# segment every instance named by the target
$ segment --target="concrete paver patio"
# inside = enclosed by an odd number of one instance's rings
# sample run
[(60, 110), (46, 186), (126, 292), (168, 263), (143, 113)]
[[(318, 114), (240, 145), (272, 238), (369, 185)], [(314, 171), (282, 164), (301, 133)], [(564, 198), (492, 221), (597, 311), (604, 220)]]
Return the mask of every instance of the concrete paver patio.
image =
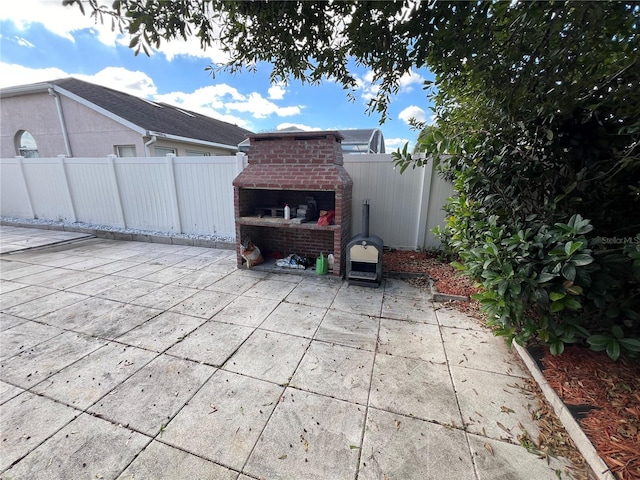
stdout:
[(18, 246), (31, 244), (29, 235), (42, 239), (48, 231), (1, 227), (1, 238), (12, 240), (0, 259), (0, 419), (1, 423), (0, 474), (1, 479), (398, 479), (556, 479), (569, 463), (564, 459), (542, 460), (521, 446), (517, 437), (525, 430), (535, 439), (538, 432), (529, 410), (536, 402), (519, 388), (529, 375), (504, 343), (469, 318), (453, 310), (438, 309), (427, 294), (398, 279), (387, 279), (380, 289), (358, 287), (327, 277), (237, 269), (233, 251), (173, 245), (91, 239), (19, 252)]

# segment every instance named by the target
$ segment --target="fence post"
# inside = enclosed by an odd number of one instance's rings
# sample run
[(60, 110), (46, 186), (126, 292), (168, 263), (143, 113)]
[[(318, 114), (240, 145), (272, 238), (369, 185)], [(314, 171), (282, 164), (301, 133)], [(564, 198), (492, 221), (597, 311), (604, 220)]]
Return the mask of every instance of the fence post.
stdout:
[(182, 229), (180, 213), (178, 200), (176, 180), (175, 177), (174, 164), (176, 155), (169, 153), (166, 155), (167, 173), (169, 177), (170, 187), (169, 192), (171, 196), (172, 203), (173, 209), (174, 223), (177, 228), (177, 233), (183, 233)]
[(243, 171), (244, 167), (244, 163), (246, 159), (247, 155), (245, 153), (241, 152), (237, 152), (236, 155), (236, 175), (240, 174)]
[(107, 156), (109, 163), (113, 189), (112, 190), (113, 198), (116, 208), (119, 222), (122, 228), (127, 228), (122, 202), (117, 175), (115, 164), (115, 160), (117, 157), (114, 153)]
[(77, 220), (76, 211), (71, 192), (65, 162), (66, 155), (61, 154), (57, 155), (58, 161), (63, 174), (65, 190), (68, 202), (71, 208), (71, 221), (75, 223)]
[(32, 218), (36, 218), (36, 215), (28, 186), (25, 175), (23, 163), (24, 157), (22, 156), (15, 156), (18, 163), (21, 175), (21, 178), (25, 192), (30, 213)]
[[(431, 186), (434, 167), (434, 163), (430, 158), (425, 165), (419, 170), (422, 170), (422, 180), (420, 190), (420, 196), (418, 200), (418, 226), (416, 234), (416, 245), (418, 248), (425, 247), (427, 230), (429, 223), (429, 213), (430, 207), (429, 203), (431, 198)], [(421, 153), (422, 158), (425, 159), (425, 154)]]

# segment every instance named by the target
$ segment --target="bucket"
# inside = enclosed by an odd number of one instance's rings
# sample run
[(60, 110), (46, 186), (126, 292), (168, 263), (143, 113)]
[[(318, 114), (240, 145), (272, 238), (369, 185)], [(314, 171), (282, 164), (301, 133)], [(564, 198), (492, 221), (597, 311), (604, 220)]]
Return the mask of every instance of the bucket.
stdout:
[(319, 257), (316, 260), (316, 273), (319, 275), (323, 275), (327, 274), (328, 265), (327, 264), (327, 259), (322, 252)]

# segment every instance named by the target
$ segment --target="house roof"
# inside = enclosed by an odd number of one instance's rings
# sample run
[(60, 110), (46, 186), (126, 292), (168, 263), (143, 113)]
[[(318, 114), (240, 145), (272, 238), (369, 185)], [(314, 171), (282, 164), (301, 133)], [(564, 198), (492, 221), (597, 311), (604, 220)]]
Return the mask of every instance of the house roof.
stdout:
[(2, 96), (9, 96), (38, 91), (38, 86), (43, 89), (54, 88), (56, 92), (69, 97), (78, 97), (88, 103), (88, 107), (108, 112), (117, 121), (124, 123), (146, 135), (168, 136), (174, 139), (187, 141), (194, 140), (235, 149), (240, 142), (253, 132), (232, 124), (172, 105), (151, 101), (109, 88), (70, 77), (30, 86), (12, 87), (2, 89)]

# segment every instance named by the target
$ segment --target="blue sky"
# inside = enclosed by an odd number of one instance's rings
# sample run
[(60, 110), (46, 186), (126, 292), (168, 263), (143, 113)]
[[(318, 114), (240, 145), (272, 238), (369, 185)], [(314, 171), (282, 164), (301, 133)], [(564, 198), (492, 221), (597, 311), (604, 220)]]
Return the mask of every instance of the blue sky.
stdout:
[(218, 72), (214, 79), (205, 72), (205, 66), (223, 59), (215, 48), (203, 52), (197, 40), (166, 42), (149, 57), (142, 54), (136, 56), (128, 46), (129, 38), (111, 30), (110, 25), (98, 25), (88, 16), (83, 16), (76, 7), (62, 7), (62, 0), (23, 0), (2, 3), (0, 10), (0, 87), (33, 83), (71, 76), (124, 91), (130, 94), (176, 105), (236, 124), (255, 132), (260, 132), (295, 126), (306, 130), (364, 128), (382, 128), (388, 152), (403, 146), (405, 142), (414, 143), (418, 133), (409, 126), (409, 118), (429, 121), (431, 114), (428, 101), (422, 88), (422, 81), (434, 78), (427, 70), (417, 70), (403, 77), (399, 93), (392, 99), (387, 122), (380, 126), (377, 114), (367, 115), (366, 103), (377, 88), (371, 83), (372, 73), (365, 68), (355, 69), (360, 84), (351, 102), (342, 87), (330, 81), (312, 86), (293, 81), (283, 85), (272, 85), (269, 80), (270, 65), (259, 65), (256, 73), (245, 72), (233, 75)]

